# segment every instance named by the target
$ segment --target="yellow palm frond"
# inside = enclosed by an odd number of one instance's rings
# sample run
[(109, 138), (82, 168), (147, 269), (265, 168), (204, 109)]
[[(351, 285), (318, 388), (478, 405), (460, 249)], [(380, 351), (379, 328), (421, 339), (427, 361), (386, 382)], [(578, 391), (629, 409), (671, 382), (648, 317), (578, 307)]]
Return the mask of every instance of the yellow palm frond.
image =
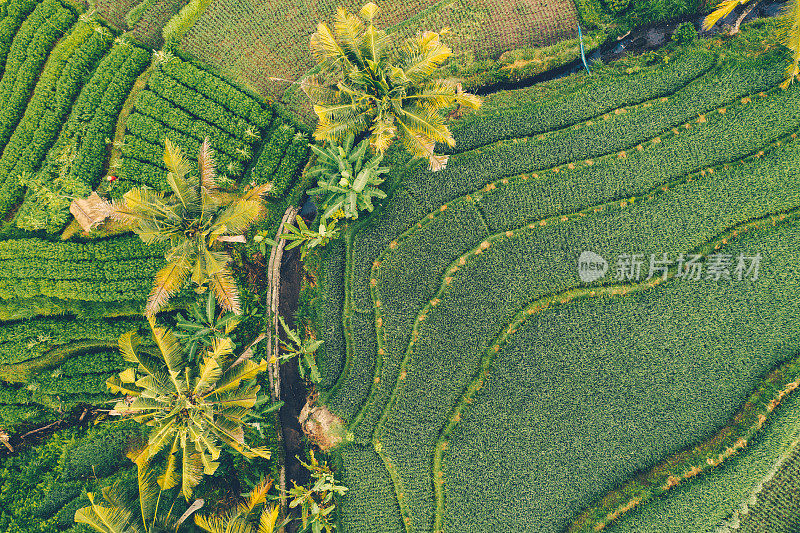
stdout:
[(241, 314), (238, 290), (232, 274), (227, 266), (216, 273), (210, 276), (210, 280), (209, 284), (211, 289), (214, 293), (217, 300), (224, 309), (237, 314)]
[(179, 374), (182, 370), (185, 364), (183, 356), (183, 349), (177, 337), (168, 329), (160, 327), (153, 327), (153, 337), (160, 351), (170, 373)]
[(275, 505), (270, 508), (265, 507), (260, 517), (259, 526), (257, 533), (274, 533), (279, 515), (280, 509), (278, 505)]
[(160, 270), (155, 276), (154, 285), (147, 302), (144, 314), (148, 317), (154, 317), (156, 313), (165, 307), (167, 302), (171, 296), (175, 294), (182, 288), (186, 281), (187, 277), (191, 270), (192, 261), (194, 253), (188, 242), (178, 253), (173, 254), (167, 265)]
[(380, 116), (376, 118), (371, 129), (370, 145), (377, 153), (383, 153), (388, 149), (397, 133), (394, 124), (394, 119), (389, 113), (384, 116)]
[(221, 517), (213, 515), (195, 515), (194, 521), (197, 526), (211, 533), (226, 533), (225, 523)]
[(206, 137), (203, 142), (198, 153), (198, 160), (200, 172), (200, 184), (208, 190), (214, 190), (218, 188), (215, 178), (216, 178), (216, 164), (214, 160), (208, 137)]
[(786, 70), (786, 80), (780, 85), (786, 89), (800, 74), (800, 0), (790, 0), (786, 5), (782, 14), (784, 18), (780, 28), (781, 35), (783, 44), (791, 51), (792, 59)]
[[(455, 145), (455, 141), (451, 133), (445, 124), (443, 118), (438, 113), (427, 110), (423, 107), (409, 110), (404, 108), (396, 107), (397, 122), (404, 125), (406, 129), (414, 132), (418, 135), (436, 142), (444, 143), (451, 147)], [(432, 154), (432, 147), (430, 151)]]
[(177, 457), (179, 442), (179, 438), (176, 434), (167, 457), (167, 463), (166, 468), (162, 475), (158, 479), (158, 483), (164, 491), (176, 486), (180, 481), (181, 475), (177, 471), (178, 462)]
[(181, 491), (187, 502), (192, 494), (192, 489), (199, 484), (203, 476), (203, 465), (199, 453), (190, 453), (185, 448), (183, 453), (182, 474), (182, 482)]
[(310, 37), (310, 47), (312, 54), (318, 62), (322, 62), (344, 58), (345, 54), (337, 42), (335, 37), (326, 23), (320, 22), (317, 27), (317, 31)]
[(362, 34), (364, 27), (363, 22), (356, 16), (350, 13), (340, 5), (334, 18), (334, 30), (341, 49), (350, 62), (356, 64), (359, 69), (363, 69), (365, 65), (360, 49)]
[(374, 19), (379, 10), (378, 6), (374, 2), (369, 2), (362, 7), (360, 11), (360, 15), (365, 21), (370, 22)]
[(104, 506), (95, 502), (95, 493), (87, 493), (91, 505), (77, 510), (74, 516), (75, 522), (82, 523), (87, 525), (97, 531), (103, 533), (133, 533), (134, 530), (130, 528), (132, 520), (131, 513), (125, 509), (117, 506), (111, 507)]
[(140, 343), (140, 339), (136, 331), (130, 331), (121, 335), (118, 340), (120, 351), (125, 361), (134, 363), (138, 363), (139, 360), (136, 354), (136, 349)]
[(753, 0), (723, 0), (717, 5), (716, 9), (705, 18), (702, 26), (704, 30), (709, 30), (721, 19), (727, 16), (739, 5), (745, 4)]
[(167, 138), (165, 138), (165, 146), (164, 161), (166, 168), (182, 179), (187, 175), (190, 169), (190, 166), (182, 149), (178, 146), (174, 144)]

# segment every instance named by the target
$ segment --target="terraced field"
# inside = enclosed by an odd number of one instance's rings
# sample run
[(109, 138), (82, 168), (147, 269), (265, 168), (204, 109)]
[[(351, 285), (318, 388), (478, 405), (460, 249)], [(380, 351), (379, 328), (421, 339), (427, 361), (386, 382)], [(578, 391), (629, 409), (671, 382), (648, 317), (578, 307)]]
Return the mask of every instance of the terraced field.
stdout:
[[(754, 437), (783, 397), (798, 384), (798, 364), (788, 366), (762, 384), (763, 375), (798, 352), (798, 250), (800, 89), (779, 90), (781, 52), (752, 59), (752, 51), (716, 50), (701, 46), (686, 47), (649, 67), (606, 72), (592, 82), (556, 82), (545, 99), (537, 88), (490, 96), (481, 110), (453, 127), (457, 144), (445, 170), (431, 174), (421, 164), (407, 163), (396, 173), (393, 200), (382, 212), (351, 227), (342, 244), (327, 252), (321, 273), (320, 334), (325, 338), (323, 402), (346, 422), (352, 440), (339, 451), (348, 492), (344, 498), (342, 526), (346, 532), (564, 531), (597, 531), (619, 516), (733, 455)], [(588, 250), (607, 258), (610, 272), (597, 282), (583, 283), (578, 275), (578, 257)], [(695, 281), (676, 265), (679, 255), (698, 255), (708, 269)], [(643, 272), (617, 269), (625, 255), (642, 254)], [(745, 275), (743, 260), (761, 254), (759, 276)], [(648, 271), (650, 257), (662, 259), (660, 270)], [(645, 476), (620, 485), (639, 471)], [(598, 499), (619, 485), (622, 491)]]
[[(355, 1), (306, 3), (239, 0), (214, 0), (181, 39), (179, 50), (246, 82), (258, 93), (281, 102), (313, 124), (313, 112), (307, 98), (294, 83), (316, 66), (308, 50), (308, 40), (319, 21), (331, 21), (338, 4), (356, 13), (364, 3)], [(474, 0), (401, 1), (382, 6), (376, 21), (379, 27), (395, 30), (400, 37), (415, 35), (417, 31), (449, 27), (453, 32), (446, 40), (460, 59), (451, 76), (465, 76), (465, 84), (477, 77), (485, 81), (487, 69), (500, 78), (512, 77), (514, 73), (503, 70), (544, 62), (550, 66), (573, 59), (578, 55), (577, 41), (551, 52), (540, 48), (577, 37), (577, 11), (574, 1), (522, 2), (512, 4)], [(492, 66), (493, 60), (506, 51), (527, 48), (525, 58), (514, 58)], [(587, 43), (590, 49), (596, 47), (601, 38), (593, 37)]]
[[(0, 239), (0, 410), (0, 428), (9, 433), (65, 416), (78, 405), (99, 405), (110, 399), (104, 380), (124, 367), (115, 347), (120, 334), (143, 325), (139, 317), (157, 271), (165, 264), (163, 244), (146, 246), (134, 235), (82, 235), (70, 211), (71, 199), (86, 197), (94, 190), (115, 199), (139, 184), (165, 190), (164, 141), (168, 137), (193, 157), (206, 136), (214, 150), (221, 184), (231, 193), (254, 182), (271, 183), (268, 210), (259, 230), (273, 235), (288, 204), (298, 202), (307, 184), (300, 177), (308, 156), (307, 131), (259, 97), (199, 65), (148, 48), (161, 38), (163, 26), (180, 8), (180, 2), (142, 2), (137, 13), (128, 3), (99, 2), (90, 13), (79, 2), (10, 0), (0, 6), (0, 95), (4, 103), (0, 112), (0, 215), (4, 216)], [(186, 304), (185, 293), (174, 300), (173, 309)], [(132, 29), (121, 38), (119, 30), (127, 26)]]

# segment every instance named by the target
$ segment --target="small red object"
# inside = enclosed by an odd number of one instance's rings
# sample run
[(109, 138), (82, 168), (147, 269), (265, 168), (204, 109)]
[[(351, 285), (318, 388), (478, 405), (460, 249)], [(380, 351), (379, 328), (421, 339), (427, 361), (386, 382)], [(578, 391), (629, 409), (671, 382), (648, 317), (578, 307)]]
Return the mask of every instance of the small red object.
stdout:
[(107, 176), (107, 181), (112, 182), (116, 181), (118, 179), (117, 176), (112, 175), (108, 175), (110, 176)]

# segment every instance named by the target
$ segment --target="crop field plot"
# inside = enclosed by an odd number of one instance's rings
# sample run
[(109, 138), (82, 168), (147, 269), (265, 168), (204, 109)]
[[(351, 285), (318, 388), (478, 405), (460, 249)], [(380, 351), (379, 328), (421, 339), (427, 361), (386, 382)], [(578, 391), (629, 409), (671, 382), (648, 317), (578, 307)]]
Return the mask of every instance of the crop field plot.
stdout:
[[(79, 2), (55, 0), (9, 0), (0, 6), (0, 215), (0, 383), (0, 440), (12, 434), (12, 440), (31, 431), (57, 431), (43, 448), (2, 461), (0, 468), (0, 530), (22, 532), (63, 531), (74, 527), (74, 511), (89, 504), (86, 494), (132, 474), (126, 454), (134, 437), (141, 439), (139, 425), (125, 422), (61, 430), (68, 420), (82, 420), (117, 396), (107, 389), (105, 381), (129, 366), (118, 350), (118, 339), (124, 332), (149, 330), (142, 313), (156, 273), (166, 264), (164, 243), (146, 245), (131, 233), (84, 234), (70, 212), (70, 202), (98, 190), (105, 198), (118, 198), (136, 185), (165, 189), (164, 142), (168, 137), (194, 159), (204, 138), (210, 139), (222, 185), (232, 193), (253, 183), (271, 184), (262, 228), (273, 235), (287, 206), (298, 202), (308, 184), (300, 177), (308, 156), (308, 131), (255, 94), (201, 66), (165, 53), (153, 53), (163, 45), (162, 29), (187, 1), (97, 2), (92, 11)], [(193, 295), (188, 289), (175, 295), (167, 311), (185, 308)]]
[[(707, 531), (731, 516), (749, 490), (786, 451), (787, 420), (797, 420), (796, 400), (777, 407), (798, 384), (800, 195), (799, 87), (780, 90), (782, 51), (754, 57), (700, 44), (682, 48), (652, 65), (601, 70), (596, 81), (554, 83), (549, 94), (536, 87), (491, 95), (481, 110), (453, 125), (456, 142), (445, 170), (433, 173), (413, 161), (395, 175), (393, 202), (380, 213), (354, 225), (325, 258), (319, 331), (326, 342), (322, 402), (346, 423), (353, 440), (341, 448), (344, 476), (352, 487), (342, 499), (344, 532), (579, 531), (660, 531), (659, 510), (669, 507), (685, 531)], [(749, 465), (741, 452), (757, 458), (745, 477), (713, 500), (719, 464)], [(689, 521), (699, 510), (681, 495), (688, 491), (709, 495), (708, 530)], [(588, 252), (604, 265), (603, 276), (583, 279), (578, 258)], [(748, 261), (761, 265), (755, 278)]]
[[(356, 13), (362, 4), (349, 0), (345, 2), (267, 2), (259, 0), (214, 0), (180, 42), (180, 49), (190, 55), (246, 82), (263, 96), (283, 101), (289, 108), (305, 117), (311, 117), (312, 111), (305, 98), (293, 83), (299, 80), (316, 65), (308, 50), (308, 41), (318, 22), (331, 20), (338, 4)], [(538, 0), (508, 3), (473, 0), (450, 0), (411, 2), (405, 0), (383, 7), (375, 21), (380, 28), (393, 28), (402, 35), (413, 35), (419, 30), (450, 27), (453, 37), (447, 41), (457, 55), (469, 52), (470, 59), (495, 57), (508, 50), (546, 45), (577, 36), (577, 11), (572, 0), (542, 2)]]

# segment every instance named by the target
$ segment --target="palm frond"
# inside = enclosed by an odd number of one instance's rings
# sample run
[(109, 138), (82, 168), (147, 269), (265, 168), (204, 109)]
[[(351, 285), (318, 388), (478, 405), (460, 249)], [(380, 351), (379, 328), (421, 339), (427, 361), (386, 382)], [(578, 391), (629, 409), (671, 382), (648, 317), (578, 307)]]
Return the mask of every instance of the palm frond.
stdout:
[[(214, 355), (206, 357), (200, 367), (200, 376), (193, 390), (194, 394), (197, 394), (213, 386), (222, 374), (222, 369)], [(216, 349), (217, 342), (214, 342)], [(227, 340), (230, 342), (230, 339), (224, 339)]]
[(363, 23), (358, 17), (350, 13), (340, 5), (334, 18), (334, 30), (341, 49), (348, 60), (360, 69), (366, 68), (366, 65), (360, 51), (361, 39), (361, 34), (364, 28)]
[(200, 184), (208, 190), (216, 190), (218, 187), (216, 180), (216, 164), (214, 160), (208, 137), (206, 137), (201, 145), (198, 155), (198, 160), (200, 172)]
[(237, 314), (241, 314), (238, 290), (232, 274), (227, 266), (210, 276), (210, 287), (223, 309)]
[(165, 267), (158, 271), (155, 277), (154, 286), (149, 296), (145, 310), (146, 317), (153, 317), (158, 312), (166, 306), (167, 301), (183, 287), (186, 281), (188, 275), (191, 271), (193, 252), (191, 246), (187, 243), (180, 252), (175, 254)]
[(123, 508), (119, 507), (107, 507), (95, 502), (95, 493), (87, 493), (91, 505), (77, 510), (74, 517), (75, 522), (82, 523), (87, 525), (97, 531), (103, 533), (132, 533), (136, 530), (131, 528), (132, 517), (130, 512)]
[(257, 533), (274, 533), (276, 528), (277, 522), (279, 516), (280, 508), (277, 504), (271, 507), (272, 508), (265, 507), (260, 517), (259, 526)]
[(426, 31), (409, 40), (399, 49), (397, 66), (402, 70), (405, 76), (413, 83), (421, 83), (430, 78), (445, 62), (452, 54), (451, 49), (440, 41), (438, 33)]
[(344, 52), (339, 45), (330, 29), (326, 23), (320, 22), (317, 27), (317, 31), (310, 37), (310, 47), (313, 57), (319, 62), (323, 62), (329, 60), (335, 60), (346, 57)]
[(153, 330), (153, 337), (160, 351), (170, 373), (179, 374), (182, 370), (185, 363), (183, 356), (183, 348), (179, 342), (177, 337), (168, 329), (156, 326)]
[(790, 0), (785, 6), (782, 14), (784, 18), (780, 26), (780, 31), (782, 43), (791, 51), (791, 63), (787, 66), (786, 73), (786, 80), (780, 85), (784, 88), (788, 88), (792, 81), (800, 76), (800, 0)]
[(192, 489), (199, 484), (203, 476), (203, 465), (199, 453), (190, 453), (185, 449), (183, 453), (182, 474), (182, 486), (181, 491), (188, 502), (192, 494)]
[[(402, 124), (403, 128), (399, 131), (409, 130), (414, 132), (421, 138), (425, 138), (437, 142), (444, 143), (451, 147), (455, 145), (455, 141), (451, 133), (445, 124), (442, 116), (435, 112), (431, 112), (423, 107), (417, 107), (408, 109), (396, 106), (395, 111), (398, 124)], [(431, 146), (430, 153), (434, 150)]]
[(167, 461), (165, 471), (158, 478), (158, 483), (164, 491), (176, 486), (180, 481), (180, 475), (177, 471), (178, 462), (177, 455), (180, 438), (176, 434), (167, 457)]
[(197, 526), (211, 533), (227, 533), (225, 527), (225, 523), (222, 518), (223, 517), (212, 515), (195, 515), (194, 521)]
[(182, 149), (178, 146), (172, 143), (169, 138), (165, 138), (165, 145), (164, 162), (166, 167), (178, 177), (183, 178), (187, 175), (190, 170), (190, 166)]
[(713, 12), (706, 16), (701, 27), (706, 31), (711, 29), (719, 20), (728, 16), (738, 5), (742, 5), (752, 0), (723, 0), (718, 4)]

